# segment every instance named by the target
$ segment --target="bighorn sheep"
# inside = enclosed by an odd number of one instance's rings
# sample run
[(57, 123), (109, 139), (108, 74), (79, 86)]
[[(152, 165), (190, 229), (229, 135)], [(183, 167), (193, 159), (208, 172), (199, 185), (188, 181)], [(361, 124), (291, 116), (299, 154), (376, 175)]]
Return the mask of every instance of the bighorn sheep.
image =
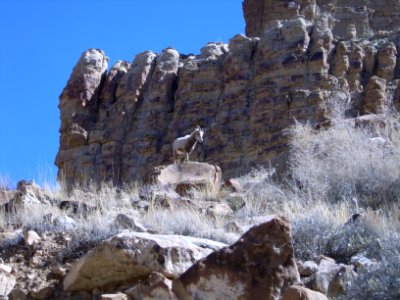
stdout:
[(201, 127), (197, 125), (194, 131), (190, 134), (183, 137), (180, 137), (176, 139), (173, 143), (173, 149), (174, 163), (178, 163), (180, 161), (179, 156), (181, 155), (185, 155), (185, 161), (188, 162), (189, 160), (189, 156), (193, 151), (194, 150), (197, 143), (198, 141), (201, 145), (203, 143), (203, 139), (204, 131)]

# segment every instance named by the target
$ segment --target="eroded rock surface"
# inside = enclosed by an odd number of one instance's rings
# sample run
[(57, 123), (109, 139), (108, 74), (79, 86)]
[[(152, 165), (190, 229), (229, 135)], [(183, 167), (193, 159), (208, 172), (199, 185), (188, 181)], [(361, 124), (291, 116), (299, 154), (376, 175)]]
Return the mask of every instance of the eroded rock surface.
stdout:
[(147, 173), (145, 181), (146, 184), (153, 184), (165, 188), (170, 188), (179, 194), (184, 196), (192, 189), (204, 189), (217, 194), (220, 189), (222, 173), (219, 166), (204, 163), (188, 162), (189, 163), (174, 164), (163, 166), (154, 167)]
[(287, 287), (300, 281), (299, 275), (293, 254), (293, 248), (291, 242), (291, 231), (289, 223), (283, 218), (275, 217), (269, 221), (254, 227), (247, 232), (233, 245), (214, 252), (191, 267), (174, 282), (174, 290), (180, 299), (279, 299), (283, 290)]
[[(66, 291), (93, 290), (93, 288), (100, 287), (105, 285), (118, 284), (128, 280), (132, 281), (148, 277), (154, 271), (159, 272), (164, 275), (171, 278), (177, 277), (198, 260), (211, 253), (213, 248), (206, 247), (207, 241), (201, 247), (190, 241), (189, 237), (173, 235), (155, 235), (147, 233), (129, 232), (125, 232), (117, 235), (103, 242), (75, 263), (69, 272), (63, 283)], [(219, 242), (219, 249), (226, 245)], [(217, 242), (213, 242), (214, 247)]]
[(184, 55), (169, 47), (159, 54), (148, 51), (138, 54), (132, 62), (118, 61), (107, 74), (107, 58), (102, 50), (91, 49), (83, 53), (60, 97), (61, 123), (60, 147), (56, 160), (60, 177), (70, 184), (83, 184), (89, 181), (109, 181), (120, 184), (143, 178), (149, 167), (172, 163), (172, 143), (176, 137), (185, 135), (197, 124), (206, 129), (204, 144), (191, 155), (192, 159), (219, 165), (227, 178), (246, 172), (253, 167), (271, 162), (278, 170), (285, 167), (288, 137), (284, 132), (296, 120), (318, 123), (326, 119), (325, 103), (337, 95), (351, 95), (353, 118), (360, 113), (384, 113), (392, 103), (399, 107), (399, 70), (397, 62), (400, 20), (400, 3), (395, 0), (338, 1), (328, 0), (245, 0), (243, 5), (247, 36), (238, 34), (227, 43), (209, 43), (203, 47), (198, 55)]

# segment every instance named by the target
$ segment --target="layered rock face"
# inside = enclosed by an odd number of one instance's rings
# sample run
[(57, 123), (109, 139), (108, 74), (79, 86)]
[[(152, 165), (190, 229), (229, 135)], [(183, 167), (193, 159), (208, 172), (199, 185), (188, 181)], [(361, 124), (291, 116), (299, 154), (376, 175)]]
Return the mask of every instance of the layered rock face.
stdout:
[(325, 120), (328, 100), (344, 101), (351, 94), (354, 115), (368, 113), (384, 113), (393, 102), (396, 106), (399, 99), (397, 55), (400, 35), (400, 3), (395, 0), (359, 0), (345, 1), (315, 0), (244, 0), (243, 5), (247, 36), (237, 34), (227, 43), (210, 43), (203, 47), (200, 54), (186, 56), (169, 47), (159, 54), (148, 51), (137, 55), (132, 63), (119, 61), (107, 72), (107, 58), (101, 50), (91, 49), (85, 52), (78, 62), (60, 98), (61, 122), (60, 148), (56, 160), (60, 177), (70, 184), (92, 181), (110, 181), (119, 184), (141, 179), (149, 167), (173, 162), (171, 144), (175, 138), (190, 133), (197, 124), (205, 128), (204, 143), (191, 155), (191, 159), (220, 165), (225, 176), (236, 176), (255, 166), (271, 163), (283, 168), (287, 149), (288, 137), (284, 131), (296, 120), (308, 120), (314, 124)]

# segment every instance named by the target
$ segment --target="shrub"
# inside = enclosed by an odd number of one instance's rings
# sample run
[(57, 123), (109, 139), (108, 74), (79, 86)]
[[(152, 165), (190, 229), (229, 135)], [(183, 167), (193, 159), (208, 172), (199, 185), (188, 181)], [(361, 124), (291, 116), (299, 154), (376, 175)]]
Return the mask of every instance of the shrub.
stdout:
[(351, 218), (350, 207), (342, 203), (341, 205), (329, 205), (321, 203), (303, 215), (296, 216), (292, 219), (293, 233), (293, 240), (296, 257), (302, 260), (314, 260), (320, 255), (324, 255), (333, 258), (338, 262), (348, 264), (354, 256), (361, 255), (380, 260), (382, 257), (381, 245), (388, 233), (396, 232), (396, 229), (388, 228), (387, 224), (393, 222), (393, 219), (385, 215), (378, 214), (371, 210), (364, 213), (358, 218), (354, 220)]
[(400, 299), (400, 237), (398, 233), (394, 233), (382, 244), (381, 254), (382, 252), (382, 259), (374, 268), (361, 270), (356, 278), (348, 287), (346, 295), (343, 296), (342, 299), (360, 299), (383, 300)]
[(315, 130), (308, 124), (297, 123), (291, 128), (292, 139), (290, 146), (290, 171), (293, 178), (316, 199), (323, 199), (329, 202), (338, 202), (346, 199), (357, 198), (361, 206), (366, 207), (371, 206), (376, 208), (387, 202), (395, 202), (398, 198), (400, 171), (400, 147), (398, 116), (394, 114), (387, 117), (387, 123), (396, 124), (389, 136), (382, 131), (380, 137), (377, 141), (377, 132), (369, 128), (356, 128), (348, 121), (343, 119), (332, 121), (332, 126), (327, 129)]
[(336, 228), (338, 226), (334, 219), (322, 218), (319, 213), (315, 211), (315, 213), (294, 219), (292, 223), (293, 232), (292, 230), (293, 245), (295, 250), (295, 257), (303, 261), (312, 260), (316, 260), (321, 254), (325, 254), (327, 245), (329, 243), (330, 239)]

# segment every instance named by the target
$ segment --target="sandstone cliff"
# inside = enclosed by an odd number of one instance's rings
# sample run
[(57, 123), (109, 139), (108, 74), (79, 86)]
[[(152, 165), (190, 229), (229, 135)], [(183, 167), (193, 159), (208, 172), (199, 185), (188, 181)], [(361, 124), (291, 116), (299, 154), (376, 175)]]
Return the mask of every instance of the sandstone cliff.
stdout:
[(243, 6), (247, 35), (235, 35), (228, 44), (210, 43), (203, 47), (200, 54), (186, 56), (169, 47), (159, 54), (148, 51), (138, 54), (132, 62), (117, 61), (108, 72), (108, 59), (102, 50), (90, 49), (82, 54), (60, 98), (61, 121), (59, 150), (56, 160), (60, 175), (69, 183), (83, 183), (89, 181), (111, 181), (118, 184), (140, 179), (151, 166), (173, 162), (171, 144), (176, 137), (187, 134), (197, 123), (206, 129), (204, 144), (192, 155), (192, 159), (220, 165), (226, 177), (247, 171), (254, 166), (271, 162), (282, 166), (287, 148), (287, 136), (283, 132), (296, 119), (317, 123), (325, 119), (325, 103), (334, 96), (339, 101), (351, 95), (354, 115), (361, 113), (384, 113), (391, 104), (398, 105), (400, 94), (397, 56), (400, 34), (400, 3), (395, 0), (353, 0), (349, 1), (315, 0), (244, 0)]

